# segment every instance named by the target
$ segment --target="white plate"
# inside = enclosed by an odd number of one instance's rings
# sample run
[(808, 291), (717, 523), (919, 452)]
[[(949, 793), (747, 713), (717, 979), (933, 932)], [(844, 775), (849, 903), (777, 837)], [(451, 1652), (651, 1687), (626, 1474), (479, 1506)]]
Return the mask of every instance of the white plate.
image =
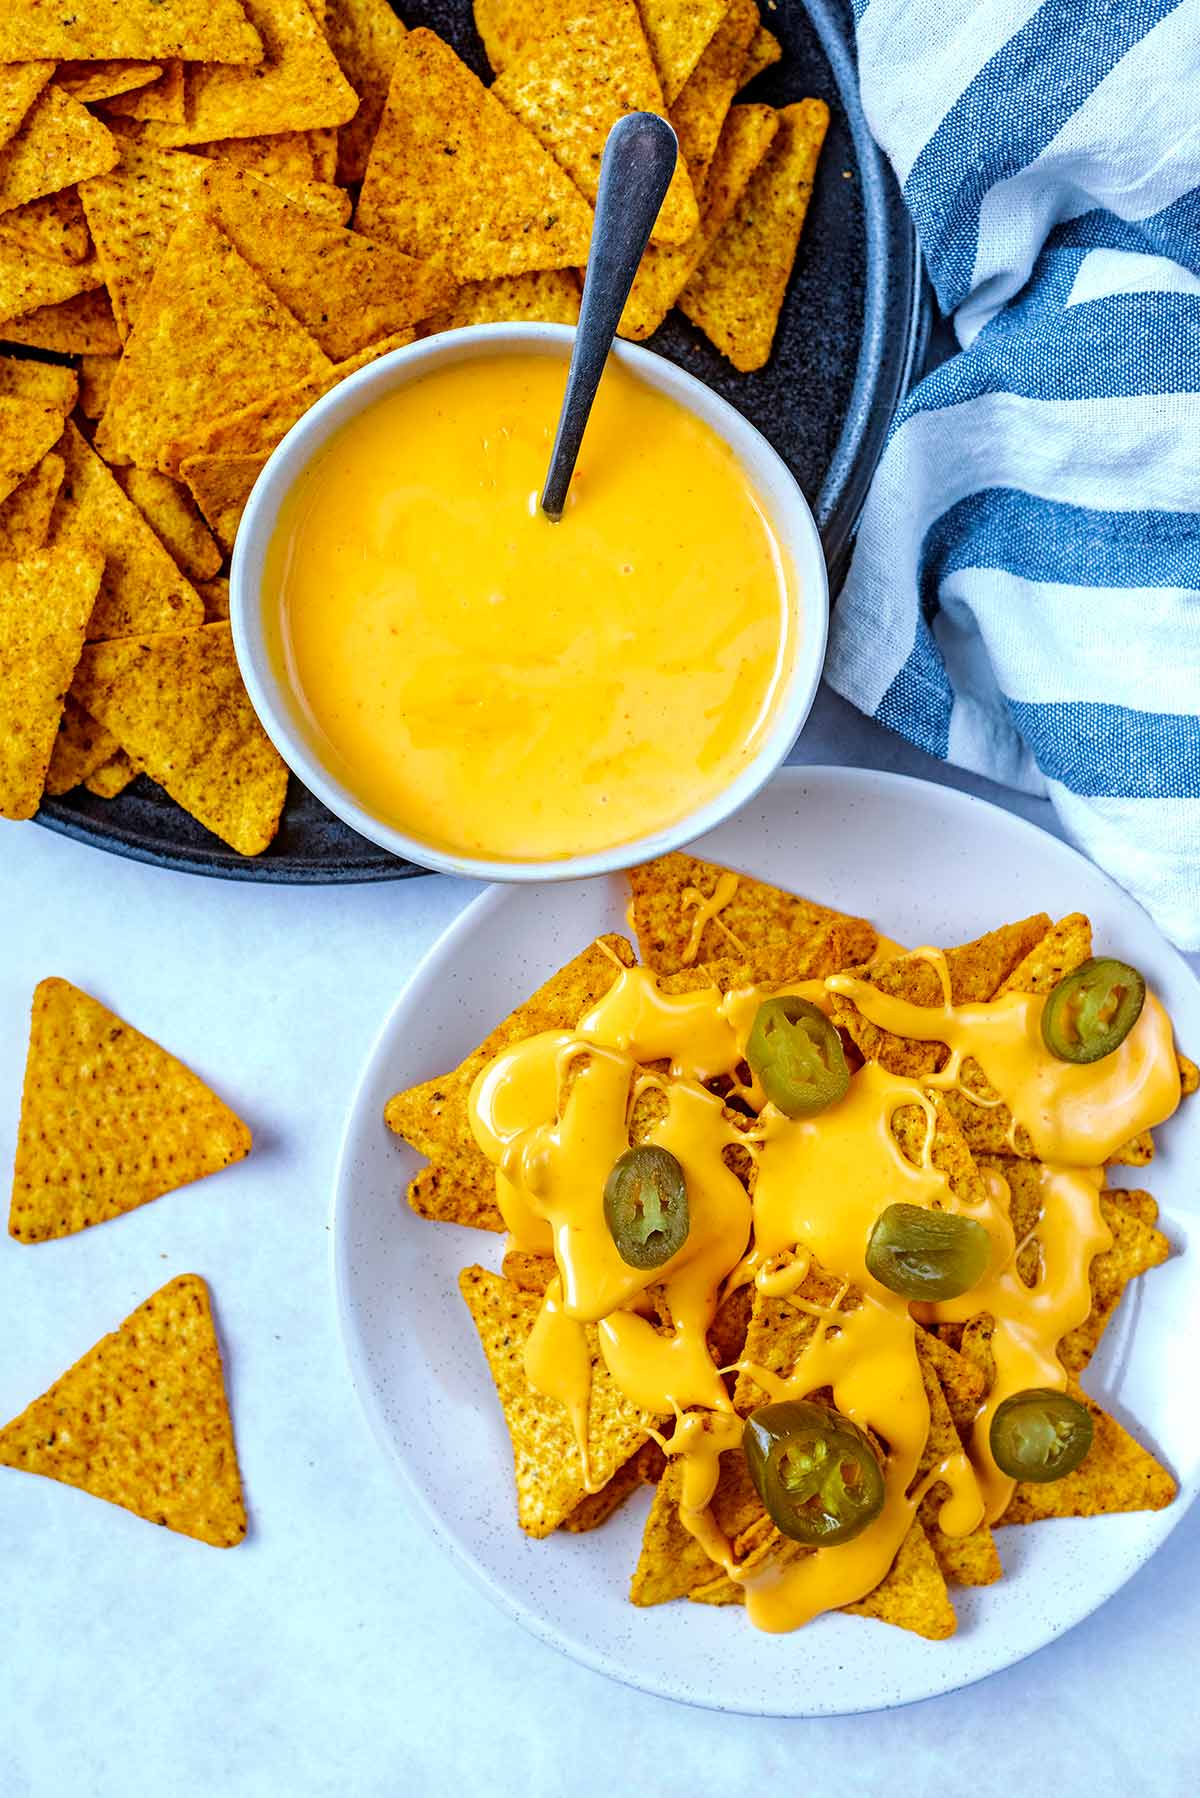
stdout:
[[(1144, 1563), (1184, 1514), (1200, 1483), (1200, 1418), (1189, 1376), (1200, 1338), (1200, 1256), (1195, 1247), (1200, 1106), (1195, 1100), (1158, 1133), (1159, 1154), (1146, 1174), (1176, 1256), (1133, 1285), (1087, 1375), (1087, 1388), (1175, 1471), (1182, 1493), (1167, 1511), (1007, 1528), (998, 1534), (1005, 1575), (993, 1588), (953, 1593), (960, 1629), (948, 1642), (931, 1643), (881, 1623), (831, 1614), (784, 1638), (755, 1632), (740, 1611), (681, 1603), (636, 1610), (626, 1600), (649, 1494), (638, 1494), (599, 1532), (531, 1542), (516, 1529), (508, 1438), (475, 1332), (455, 1285), (459, 1268), (474, 1261), (498, 1267), (501, 1238), (418, 1219), (402, 1198), (418, 1159), (383, 1126), (383, 1105), (393, 1092), (453, 1067), (500, 1018), (601, 930), (626, 929), (623, 877), (534, 888), (494, 887), (468, 908), (429, 954), (394, 1007), (370, 1055), (349, 1121), (338, 1177), (335, 1242), (338, 1300), (353, 1380), (380, 1442), (404, 1475), (436, 1539), (453, 1550), (489, 1596), (539, 1636), (593, 1668), (654, 1694), (730, 1711), (795, 1716), (854, 1713), (906, 1703), (960, 1687), (1022, 1659), (1090, 1614)], [(890, 936), (910, 944), (961, 942), (1000, 922), (1043, 909), (1057, 916), (1079, 908), (1092, 916), (1099, 946), (1140, 966), (1173, 1015), (1181, 1044), (1195, 1055), (1200, 1044), (1200, 987), (1138, 906), (1081, 856), (1019, 818), (954, 790), (872, 771), (786, 768), (749, 808), (698, 844), (699, 853), (872, 919)]]

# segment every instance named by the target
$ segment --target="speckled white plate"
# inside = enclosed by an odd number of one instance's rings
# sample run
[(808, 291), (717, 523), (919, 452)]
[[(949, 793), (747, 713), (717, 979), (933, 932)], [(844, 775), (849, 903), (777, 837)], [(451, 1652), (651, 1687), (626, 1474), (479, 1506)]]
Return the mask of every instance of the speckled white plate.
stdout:
[[(1005, 1578), (990, 1589), (955, 1593), (959, 1633), (937, 1645), (877, 1622), (833, 1614), (786, 1638), (756, 1633), (741, 1612), (680, 1603), (639, 1611), (625, 1598), (650, 1494), (638, 1494), (598, 1533), (530, 1542), (515, 1527), (508, 1439), (476, 1335), (455, 1286), (459, 1268), (475, 1260), (499, 1267), (500, 1238), (417, 1219), (402, 1198), (417, 1159), (382, 1124), (389, 1094), (452, 1067), (510, 1009), (600, 930), (625, 929), (626, 882), (615, 877), (539, 888), (493, 887), (467, 909), (429, 954), (392, 1010), (370, 1055), (347, 1128), (338, 1178), (335, 1232), (337, 1295), (354, 1383), (381, 1444), (403, 1475), (434, 1538), (456, 1553), (487, 1594), (545, 1641), (618, 1680), (674, 1699), (734, 1711), (794, 1716), (852, 1713), (906, 1703), (960, 1687), (1027, 1656), (1086, 1617), (1134, 1574), (1173, 1528), (1200, 1486), (1200, 1418), (1188, 1369), (1200, 1346), (1199, 1105), (1194, 1101), (1158, 1133), (1159, 1155), (1147, 1176), (1176, 1256), (1132, 1288), (1087, 1375), (1087, 1387), (1175, 1471), (1182, 1494), (1167, 1511), (1001, 1530)], [(908, 943), (965, 941), (994, 924), (1038, 910), (1089, 912), (1100, 946), (1137, 964), (1172, 1012), (1180, 1041), (1195, 1056), (1200, 1045), (1200, 986), (1137, 905), (1077, 853), (1017, 817), (951, 789), (870, 771), (786, 768), (749, 808), (698, 845), (701, 854), (871, 918), (890, 936)]]

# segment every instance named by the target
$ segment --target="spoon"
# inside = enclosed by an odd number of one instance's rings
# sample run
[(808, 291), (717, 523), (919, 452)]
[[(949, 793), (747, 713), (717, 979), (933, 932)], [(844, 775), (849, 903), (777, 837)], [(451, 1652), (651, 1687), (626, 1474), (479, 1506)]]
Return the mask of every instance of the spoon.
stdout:
[(634, 112), (617, 121), (606, 138), (599, 178), (594, 225), (575, 340), (541, 507), (552, 523), (561, 521), (568, 490), (595, 395), (635, 275), (674, 170), (677, 154), (677, 136), (666, 119), (649, 112)]

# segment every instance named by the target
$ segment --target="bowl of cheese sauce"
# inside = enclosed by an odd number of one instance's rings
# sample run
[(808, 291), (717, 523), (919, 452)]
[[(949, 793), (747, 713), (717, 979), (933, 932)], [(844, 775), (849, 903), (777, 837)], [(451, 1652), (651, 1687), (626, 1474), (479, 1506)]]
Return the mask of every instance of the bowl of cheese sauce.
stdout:
[(317, 402), (275, 451), (250, 497), (232, 562), (231, 613), (239, 663), (254, 705), (283, 758), (332, 811), (367, 837), (431, 869), (502, 879), (570, 878), (624, 867), (694, 838), (745, 803), (785, 757), (810, 708), (820, 676), (828, 613), (827, 581), (817, 529), (793, 476), (760, 434), (714, 392), (652, 352), (617, 344), (601, 382), (561, 522), (548, 521), (539, 505), (574, 333), (566, 326), (494, 325), (447, 333), (396, 351), (359, 371)]

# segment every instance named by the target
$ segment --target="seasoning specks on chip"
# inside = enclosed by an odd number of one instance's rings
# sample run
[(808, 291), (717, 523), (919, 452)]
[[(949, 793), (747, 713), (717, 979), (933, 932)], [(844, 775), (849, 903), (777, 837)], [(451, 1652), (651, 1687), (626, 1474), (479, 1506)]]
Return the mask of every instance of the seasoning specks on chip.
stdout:
[(39, 804), (65, 698), (82, 649), (85, 631), (101, 578), (104, 557), (93, 548), (63, 546), (39, 551), (2, 565), (4, 604), (0, 608), (0, 818), (23, 819), (33, 816)]

